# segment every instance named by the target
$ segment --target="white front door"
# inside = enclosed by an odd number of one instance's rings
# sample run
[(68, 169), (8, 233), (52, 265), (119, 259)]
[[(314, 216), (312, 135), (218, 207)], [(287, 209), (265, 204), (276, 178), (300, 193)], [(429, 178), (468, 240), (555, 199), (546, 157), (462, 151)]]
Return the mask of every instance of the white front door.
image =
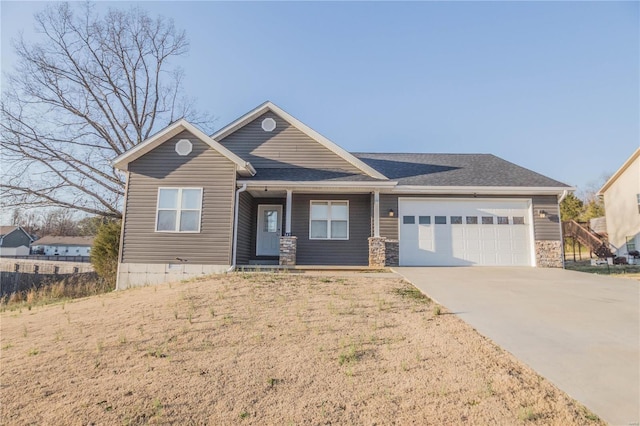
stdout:
[(261, 256), (279, 256), (279, 242), (281, 234), (282, 218), (282, 205), (258, 205), (258, 209), (256, 247), (256, 255)]

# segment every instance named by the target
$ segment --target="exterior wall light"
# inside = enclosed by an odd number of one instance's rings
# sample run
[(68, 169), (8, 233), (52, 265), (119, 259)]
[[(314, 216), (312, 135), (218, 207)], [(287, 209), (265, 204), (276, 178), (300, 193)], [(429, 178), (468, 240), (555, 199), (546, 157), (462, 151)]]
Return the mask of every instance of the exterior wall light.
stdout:
[(538, 212), (540, 218), (546, 218), (547, 216), (547, 212), (543, 210), (539, 210), (539, 214)]
[(389, 217), (395, 217), (395, 213), (393, 209), (389, 209), (388, 214)]

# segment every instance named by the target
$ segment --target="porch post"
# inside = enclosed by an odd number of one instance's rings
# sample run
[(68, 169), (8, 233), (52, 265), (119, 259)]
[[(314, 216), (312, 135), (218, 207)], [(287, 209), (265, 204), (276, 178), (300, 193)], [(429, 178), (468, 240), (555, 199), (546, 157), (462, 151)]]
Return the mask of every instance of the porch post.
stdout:
[(380, 237), (380, 208), (379, 191), (377, 190), (375, 191), (374, 192), (374, 237)]
[(285, 231), (285, 236), (291, 236), (291, 221), (292, 199), (292, 191), (291, 189), (287, 189), (286, 198), (286, 203), (285, 224), (286, 222)]

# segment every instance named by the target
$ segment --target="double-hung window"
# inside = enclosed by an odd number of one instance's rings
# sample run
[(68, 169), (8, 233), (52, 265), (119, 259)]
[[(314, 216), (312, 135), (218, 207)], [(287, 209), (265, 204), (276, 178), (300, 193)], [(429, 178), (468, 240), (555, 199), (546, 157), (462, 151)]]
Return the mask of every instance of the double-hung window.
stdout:
[(325, 239), (348, 240), (349, 236), (349, 206), (348, 201), (311, 201), (310, 208), (310, 239)]
[(156, 232), (200, 232), (200, 228), (202, 204), (202, 188), (159, 188), (158, 192), (156, 222)]

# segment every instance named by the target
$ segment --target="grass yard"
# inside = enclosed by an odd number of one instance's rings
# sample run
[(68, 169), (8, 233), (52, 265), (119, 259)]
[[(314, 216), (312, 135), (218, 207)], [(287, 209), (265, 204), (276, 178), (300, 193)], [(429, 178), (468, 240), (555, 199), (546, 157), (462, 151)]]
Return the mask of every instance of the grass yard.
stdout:
[(429, 301), (407, 283), (397, 278), (355, 275), (342, 277), (287, 274), (235, 274), (202, 280), (128, 290), (52, 305), (1, 313), (1, 413), (4, 424), (252, 424), (543, 424), (570, 425), (601, 424), (597, 417), (453, 315)]
[(610, 275), (618, 277), (640, 280), (640, 265), (605, 265), (592, 266), (588, 260), (574, 262), (572, 261), (565, 261), (565, 269), (583, 272), (604, 275)]

